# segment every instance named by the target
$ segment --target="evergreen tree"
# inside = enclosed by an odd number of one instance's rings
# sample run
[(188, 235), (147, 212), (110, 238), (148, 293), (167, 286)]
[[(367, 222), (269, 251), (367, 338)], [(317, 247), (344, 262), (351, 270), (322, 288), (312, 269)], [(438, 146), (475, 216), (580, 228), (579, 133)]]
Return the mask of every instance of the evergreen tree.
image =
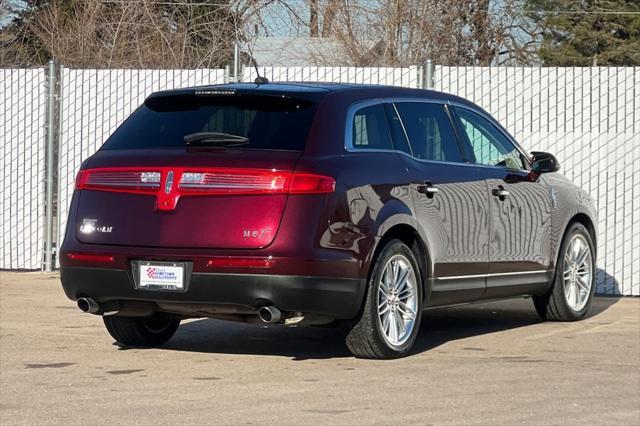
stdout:
[(531, 19), (542, 27), (542, 41), (537, 54), (546, 66), (623, 66), (640, 65), (640, 0), (525, 0), (525, 6)]

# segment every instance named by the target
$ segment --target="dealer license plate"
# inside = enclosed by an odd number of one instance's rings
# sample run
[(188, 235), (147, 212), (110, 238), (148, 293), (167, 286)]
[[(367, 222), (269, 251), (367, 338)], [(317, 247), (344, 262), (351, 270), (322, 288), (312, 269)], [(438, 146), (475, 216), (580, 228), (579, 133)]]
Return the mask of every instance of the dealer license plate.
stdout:
[(184, 290), (184, 263), (166, 262), (151, 262), (139, 261), (138, 266), (139, 274), (138, 287), (145, 289), (170, 290)]

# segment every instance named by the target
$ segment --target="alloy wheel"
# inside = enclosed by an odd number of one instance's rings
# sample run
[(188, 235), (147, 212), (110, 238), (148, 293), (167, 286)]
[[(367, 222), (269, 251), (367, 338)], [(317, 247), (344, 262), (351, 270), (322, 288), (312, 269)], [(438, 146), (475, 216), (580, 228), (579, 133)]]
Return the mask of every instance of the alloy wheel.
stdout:
[(577, 312), (583, 309), (589, 299), (593, 282), (593, 260), (590, 247), (584, 236), (577, 234), (568, 242), (564, 257), (563, 280), (565, 297), (568, 305), (571, 309)]
[(395, 254), (386, 263), (378, 285), (378, 319), (384, 338), (389, 345), (395, 347), (402, 346), (411, 337), (416, 322), (418, 303), (418, 292), (416, 274), (411, 262), (404, 255)]

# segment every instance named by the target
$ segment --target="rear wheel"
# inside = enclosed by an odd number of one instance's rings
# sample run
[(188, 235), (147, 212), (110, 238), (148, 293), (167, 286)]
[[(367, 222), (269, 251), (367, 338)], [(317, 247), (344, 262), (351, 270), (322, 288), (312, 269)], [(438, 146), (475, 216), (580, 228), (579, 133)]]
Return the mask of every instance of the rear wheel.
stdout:
[(358, 358), (382, 359), (395, 358), (406, 355), (411, 349), (415, 341), (420, 324), (422, 309), (422, 285), (421, 277), (414, 254), (404, 243), (398, 240), (392, 240), (382, 250), (376, 261), (369, 281), (365, 303), (360, 316), (353, 324), (347, 335), (346, 343), (350, 351)]
[(546, 295), (533, 297), (536, 310), (543, 319), (558, 321), (573, 321), (581, 319), (585, 316), (590, 306), (595, 289), (595, 252), (592, 237), (586, 228), (581, 223), (574, 223), (568, 228), (562, 243), (556, 267), (556, 272), (553, 286)]
[(104, 316), (103, 320), (106, 328), (109, 333), (115, 340), (124, 345), (131, 346), (151, 347), (161, 345), (169, 340), (175, 333), (181, 320), (157, 313), (149, 317), (132, 317), (110, 316)]

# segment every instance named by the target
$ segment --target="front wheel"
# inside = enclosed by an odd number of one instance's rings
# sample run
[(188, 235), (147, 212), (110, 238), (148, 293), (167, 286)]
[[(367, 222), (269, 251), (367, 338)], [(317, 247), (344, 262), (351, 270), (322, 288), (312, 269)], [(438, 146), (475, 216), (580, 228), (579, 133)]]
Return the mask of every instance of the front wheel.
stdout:
[(348, 348), (358, 358), (382, 359), (396, 358), (406, 355), (412, 348), (420, 325), (422, 310), (422, 280), (414, 253), (401, 240), (391, 240), (381, 251), (374, 265), (368, 285), (365, 303), (359, 318), (353, 324), (347, 335), (346, 342)]
[(149, 317), (132, 317), (110, 316), (103, 316), (103, 320), (106, 328), (110, 335), (118, 342), (124, 345), (129, 346), (151, 347), (161, 345), (167, 342), (175, 333), (180, 323), (179, 319), (157, 313)]
[(553, 286), (546, 295), (533, 297), (536, 310), (542, 318), (555, 321), (573, 321), (582, 319), (586, 314), (590, 306), (595, 290), (595, 251), (592, 237), (586, 228), (581, 223), (574, 223), (568, 228), (562, 243), (558, 260), (556, 266), (556, 272)]

